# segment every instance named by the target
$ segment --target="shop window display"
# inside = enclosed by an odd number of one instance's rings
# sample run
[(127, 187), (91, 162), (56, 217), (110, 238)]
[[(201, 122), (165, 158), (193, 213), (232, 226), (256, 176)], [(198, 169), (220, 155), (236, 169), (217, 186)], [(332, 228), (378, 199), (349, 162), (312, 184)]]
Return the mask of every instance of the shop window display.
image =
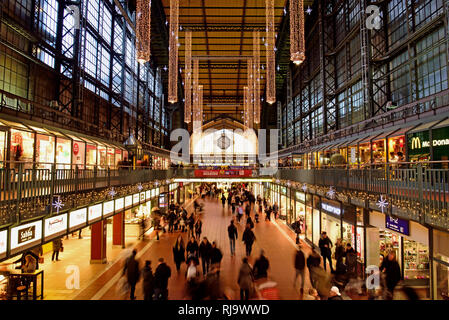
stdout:
[(321, 231), (325, 231), (326, 232), (328, 237), (332, 242), (335, 245), (338, 238), (340, 238), (341, 232), (341, 226), (340, 219), (335, 218), (329, 215), (322, 213), (321, 222)]
[(114, 168), (115, 166), (114, 160), (115, 150), (114, 148), (107, 148), (107, 166), (111, 168)]
[(86, 144), (84, 142), (78, 141), (73, 141), (72, 152), (72, 163), (80, 169), (84, 169), (85, 161), (86, 148)]
[(93, 166), (95, 166), (97, 162), (97, 149), (95, 145), (93, 145), (87, 144), (86, 149), (86, 164), (88, 169), (93, 169)]
[(352, 146), (348, 148), (348, 162), (350, 166), (354, 166), (353, 167), (358, 165), (358, 151), (357, 146)]
[(404, 239), (404, 279), (429, 279), (429, 254), (428, 247), (414, 241)]
[(404, 162), (405, 160), (404, 156), (405, 154), (405, 138), (406, 137), (402, 136), (400, 137), (390, 138), (388, 141), (388, 148), (389, 162)]
[(449, 300), (449, 257), (443, 256), (439, 254), (435, 257), (442, 262), (435, 261), (436, 282), (436, 293), (435, 298), (438, 300)]
[[(11, 151), (10, 149), (11, 158), (10, 156), (12, 162), (24, 162), (24, 168), (32, 168), (33, 163), (34, 147), (34, 133), (13, 129), (11, 129)], [(18, 167), (18, 163), (14, 166)]]
[(306, 238), (310, 240), (313, 240), (312, 235), (312, 213), (313, 209), (310, 207), (308, 206), (306, 207), (305, 222)]
[(56, 157), (57, 169), (68, 169), (70, 168), (71, 158), (71, 140), (59, 138), (57, 138), (56, 149)]
[(384, 163), (386, 162), (385, 149), (385, 140), (383, 139), (381, 140), (375, 141), (372, 143), (373, 163), (378, 164)]
[(369, 165), (371, 161), (370, 147), (370, 143), (359, 144), (360, 161), (360, 165), (365, 166), (365, 165)]
[(98, 153), (98, 165), (100, 169), (106, 169), (107, 161), (107, 148), (103, 146), (98, 145), (98, 149), (97, 147)]
[(55, 157), (55, 138), (52, 136), (37, 134), (36, 139), (36, 160), (38, 168), (46, 169), (50, 169), (52, 164), (54, 163)]

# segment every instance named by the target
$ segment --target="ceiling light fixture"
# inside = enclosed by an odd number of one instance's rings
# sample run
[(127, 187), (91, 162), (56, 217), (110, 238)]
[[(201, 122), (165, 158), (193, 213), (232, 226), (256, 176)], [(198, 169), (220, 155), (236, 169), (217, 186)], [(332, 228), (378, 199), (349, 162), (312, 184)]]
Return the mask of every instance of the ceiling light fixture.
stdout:
[(275, 39), (274, 16), (274, 0), (266, 0), (266, 28), (267, 36), (266, 54), (267, 64), (267, 76), (266, 74), (267, 82), (266, 86), (267, 90), (267, 101), (270, 105), (276, 102), (276, 91), (275, 58), (275, 53), (274, 49), (275, 45)]
[(136, 7), (136, 41), (137, 57), (137, 61), (141, 64), (143, 64), (150, 61), (151, 37), (151, 0), (148, 1), (144, 0), (137, 0)]
[(168, 97), (168, 101), (171, 103), (176, 103), (178, 100), (178, 92), (177, 79), (178, 73), (178, 45), (179, 17), (179, 0), (170, 0), (170, 23), (169, 30), (170, 28), (169, 47), (169, 74)]
[(304, 20), (305, 22), (304, 13), (304, 9), (303, 0), (290, 0), (290, 49), (291, 61), (297, 65), (299, 65), (304, 62), (305, 58), (305, 49)]
[(185, 68), (185, 120), (186, 124), (191, 122), (192, 106), (192, 56), (191, 58), (192, 52), (192, 31), (188, 29), (185, 33), (186, 50), (185, 57), (186, 55), (185, 62), (186, 65)]

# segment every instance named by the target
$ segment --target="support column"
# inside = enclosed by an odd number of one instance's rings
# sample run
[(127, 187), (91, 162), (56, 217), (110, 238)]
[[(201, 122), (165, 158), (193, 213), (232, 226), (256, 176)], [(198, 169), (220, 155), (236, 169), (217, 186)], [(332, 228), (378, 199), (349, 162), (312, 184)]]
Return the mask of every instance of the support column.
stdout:
[(106, 220), (101, 220), (91, 226), (91, 257), (90, 264), (103, 264), (107, 262), (106, 256), (107, 236), (107, 227)]
[(123, 247), (121, 248), (125, 248), (125, 229), (124, 216), (125, 216), (124, 212), (120, 212), (120, 213), (113, 216), (113, 245), (118, 245)]

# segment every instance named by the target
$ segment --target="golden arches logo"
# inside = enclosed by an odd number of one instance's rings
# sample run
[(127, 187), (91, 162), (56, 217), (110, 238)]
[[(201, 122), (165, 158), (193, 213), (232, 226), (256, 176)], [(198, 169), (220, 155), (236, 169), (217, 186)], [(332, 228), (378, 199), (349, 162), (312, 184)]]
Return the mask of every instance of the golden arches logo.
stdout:
[(412, 150), (417, 149), (421, 149), (421, 141), (419, 137), (413, 137), (411, 143), (411, 148)]

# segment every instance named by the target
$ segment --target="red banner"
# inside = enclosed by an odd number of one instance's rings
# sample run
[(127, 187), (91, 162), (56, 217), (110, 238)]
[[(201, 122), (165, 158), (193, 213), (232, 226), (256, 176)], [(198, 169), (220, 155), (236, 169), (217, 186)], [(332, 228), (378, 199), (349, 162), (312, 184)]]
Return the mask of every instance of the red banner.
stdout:
[(252, 177), (252, 170), (201, 170), (197, 169), (199, 170), (195, 170), (195, 177), (199, 177), (208, 178), (208, 177), (215, 178), (233, 178), (238, 177), (236, 178)]

